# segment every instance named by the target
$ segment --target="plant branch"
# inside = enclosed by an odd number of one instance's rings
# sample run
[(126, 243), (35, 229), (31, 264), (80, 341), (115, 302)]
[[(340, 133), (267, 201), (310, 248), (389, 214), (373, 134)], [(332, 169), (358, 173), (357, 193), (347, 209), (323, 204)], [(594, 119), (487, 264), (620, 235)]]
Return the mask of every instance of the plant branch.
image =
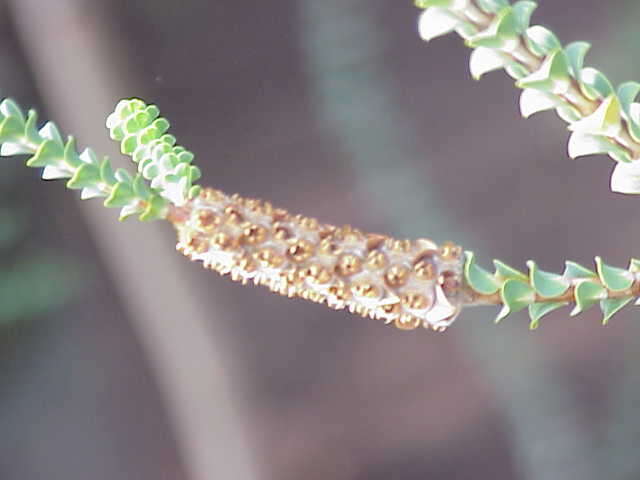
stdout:
[(506, 0), (417, 0), (416, 5), (425, 9), (420, 19), (420, 31), (423, 38), (429, 40), (452, 31), (459, 33), (473, 50), (470, 62), (471, 74), (477, 79), (489, 71), (504, 68), (516, 81), (516, 86), (524, 89), (520, 101), (521, 114), (526, 117), (543, 110), (555, 109), (559, 116), (567, 122), (572, 133), (569, 142), (569, 155), (573, 158), (586, 155), (606, 153), (618, 163), (611, 179), (611, 190), (622, 193), (640, 193), (640, 104), (634, 101), (640, 90), (640, 83), (626, 82), (615, 89), (605, 75), (592, 67), (582, 67), (589, 44), (577, 41), (564, 47), (550, 30), (538, 25), (530, 26), (530, 17), (537, 5), (533, 1), (521, 0), (512, 5)]

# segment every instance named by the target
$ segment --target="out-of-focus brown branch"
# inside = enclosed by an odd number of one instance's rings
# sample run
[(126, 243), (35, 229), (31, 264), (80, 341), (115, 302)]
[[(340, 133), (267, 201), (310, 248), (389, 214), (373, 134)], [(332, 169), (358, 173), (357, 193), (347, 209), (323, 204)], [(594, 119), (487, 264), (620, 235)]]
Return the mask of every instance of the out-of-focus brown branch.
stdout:
[[(220, 314), (197, 288), (187, 271), (188, 265), (173, 253), (173, 238), (169, 238), (162, 225), (118, 224), (113, 213), (92, 202), (83, 202), (82, 210), (136, 331), (162, 394), (165, 407), (176, 436), (176, 442), (190, 478), (194, 480), (217, 478), (245, 479), (254, 478), (253, 463), (244, 440), (230, 389), (230, 369), (221, 352), (220, 343), (210, 330), (210, 318)], [(9, 2), (17, 29), (36, 76), (38, 85), (47, 105), (62, 126), (77, 135), (82, 144), (89, 144), (101, 153), (118, 154), (103, 126), (105, 117), (119, 97), (141, 93), (131, 88), (133, 83), (126, 73), (126, 52), (102, 24), (105, 17), (96, 12), (94, 3), (81, 0), (16, 0)], [(144, 245), (144, 248), (130, 249), (131, 244)]]

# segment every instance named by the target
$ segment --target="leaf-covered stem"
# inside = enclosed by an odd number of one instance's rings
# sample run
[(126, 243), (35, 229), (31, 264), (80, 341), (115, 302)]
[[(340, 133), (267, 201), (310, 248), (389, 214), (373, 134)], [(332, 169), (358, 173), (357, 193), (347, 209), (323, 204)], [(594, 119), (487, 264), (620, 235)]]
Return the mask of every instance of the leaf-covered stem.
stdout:
[(491, 273), (476, 264), (473, 252), (466, 253), (464, 288), (466, 292), (467, 306), (480, 305), (503, 305), (495, 321), (500, 321), (511, 313), (527, 308), (531, 319), (531, 328), (537, 328), (540, 318), (554, 310), (570, 304), (575, 305), (570, 315), (575, 315), (598, 303), (603, 313), (603, 323), (607, 323), (614, 314), (634, 299), (640, 297), (640, 261), (632, 259), (627, 269), (606, 265), (599, 256), (595, 260), (595, 272), (574, 262), (566, 262), (564, 274), (557, 274), (543, 271), (532, 261), (527, 262), (528, 272), (524, 273), (499, 261), (494, 261), (495, 272)]
[(564, 47), (550, 30), (538, 25), (530, 26), (530, 17), (537, 5), (534, 1), (520, 0), (511, 5), (508, 0), (416, 0), (417, 6), (425, 9), (420, 20), (421, 35), (426, 41), (454, 30), (462, 36), (468, 46), (474, 49), (470, 62), (471, 73), (475, 79), (492, 70), (503, 68), (516, 80), (516, 86), (523, 89), (520, 101), (521, 112), (525, 118), (541, 110), (555, 109), (559, 116), (567, 122), (572, 133), (569, 142), (568, 153), (573, 158), (586, 155), (606, 153), (618, 163), (611, 179), (611, 190), (623, 193), (640, 193), (640, 103), (634, 102), (640, 90), (640, 83), (626, 82), (615, 89), (605, 75), (593, 68), (583, 66), (583, 61), (590, 44), (583, 42), (574, 42)]
[(159, 109), (154, 105), (147, 105), (142, 99), (122, 99), (107, 120), (107, 126), (113, 139), (120, 142), (122, 153), (131, 157), (134, 162), (138, 164), (138, 171), (145, 179), (150, 181), (151, 187), (162, 197), (178, 207), (184, 205), (188, 200), (197, 196), (201, 187), (193, 185), (201, 176), (199, 168), (191, 164), (195, 156), (182, 146), (176, 145), (176, 137), (166, 133), (170, 124), (165, 118), (159, 116)]
[(28, 167), (43, 168), (42, 178), (46, 180), (59, 179), (67, 179), (66, 187), (81, 190), (81, 199), (103, 197), (105, 206), (121, 208), (120, 218), (138, 214), (141, 220), (151, 220), (165, 217), (167, 211), (167, 202), (148, 186), (140, 175), (133, 178), (125, 169), (113, 170), (110, 162), (106, 157), (100, 159), (92, 149), (88, 148), (81, 153), (77, 152), (74, 137), (68, 137), (64, 141), (56, 125), (50, 122), (39, 128), (36, 111), (31, 110), (25, 115), (19, 105), (10, 99), (5, 99), (0, 104), (0, 155), (4, 156), (25, 155), (29, 157), (26, 163)]

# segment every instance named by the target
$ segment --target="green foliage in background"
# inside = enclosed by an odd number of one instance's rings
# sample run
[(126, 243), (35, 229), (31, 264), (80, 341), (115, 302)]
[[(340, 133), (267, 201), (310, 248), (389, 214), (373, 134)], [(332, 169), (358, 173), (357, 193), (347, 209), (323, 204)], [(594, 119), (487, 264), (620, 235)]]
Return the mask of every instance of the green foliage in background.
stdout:
[[(1, 200), (3, 205), (0, 210), (0, 327), (41, 315), (65, 304), (77, 289), (79, 271), (73, 263), (35, 245), (31, 245), (24, 240), (28, 237), (29, 211), (14, 205), (4, 194)], [(5, 184), (9, 181), (10, 174), (5, 174)]]

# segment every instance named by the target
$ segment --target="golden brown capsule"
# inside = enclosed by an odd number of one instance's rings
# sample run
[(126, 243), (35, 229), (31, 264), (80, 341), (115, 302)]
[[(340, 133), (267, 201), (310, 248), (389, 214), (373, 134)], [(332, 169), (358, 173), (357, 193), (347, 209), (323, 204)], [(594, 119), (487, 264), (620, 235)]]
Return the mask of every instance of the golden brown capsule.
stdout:
[(223, 274), (229, 273), (232, 279), (245, 283), (250, 280), (285, 296), (296, 296), (316, 302), (325, 302), (332, 308), (345, 308), (364, 316), (381, 319), (402, 329), (413, 329), (420, 325), (439, 329), (446, 328), (456, 316), (461, 303), (462, 259), (461, 248), (447, 242), (439, 247), (428, 239), (400, 240), (377, 234), (365, 234), (353, 227), (320, 224), (316, 219), (300, 215), (292, 216), (288, 212), (256, 199), (244, 199), (238, 195), (228, 196), (216, 190), (206, 188), (201, 194), (179, 209), (174, 209), (168, 218), (177, 228), (179, 240), (177, 248), (186, 255)]

